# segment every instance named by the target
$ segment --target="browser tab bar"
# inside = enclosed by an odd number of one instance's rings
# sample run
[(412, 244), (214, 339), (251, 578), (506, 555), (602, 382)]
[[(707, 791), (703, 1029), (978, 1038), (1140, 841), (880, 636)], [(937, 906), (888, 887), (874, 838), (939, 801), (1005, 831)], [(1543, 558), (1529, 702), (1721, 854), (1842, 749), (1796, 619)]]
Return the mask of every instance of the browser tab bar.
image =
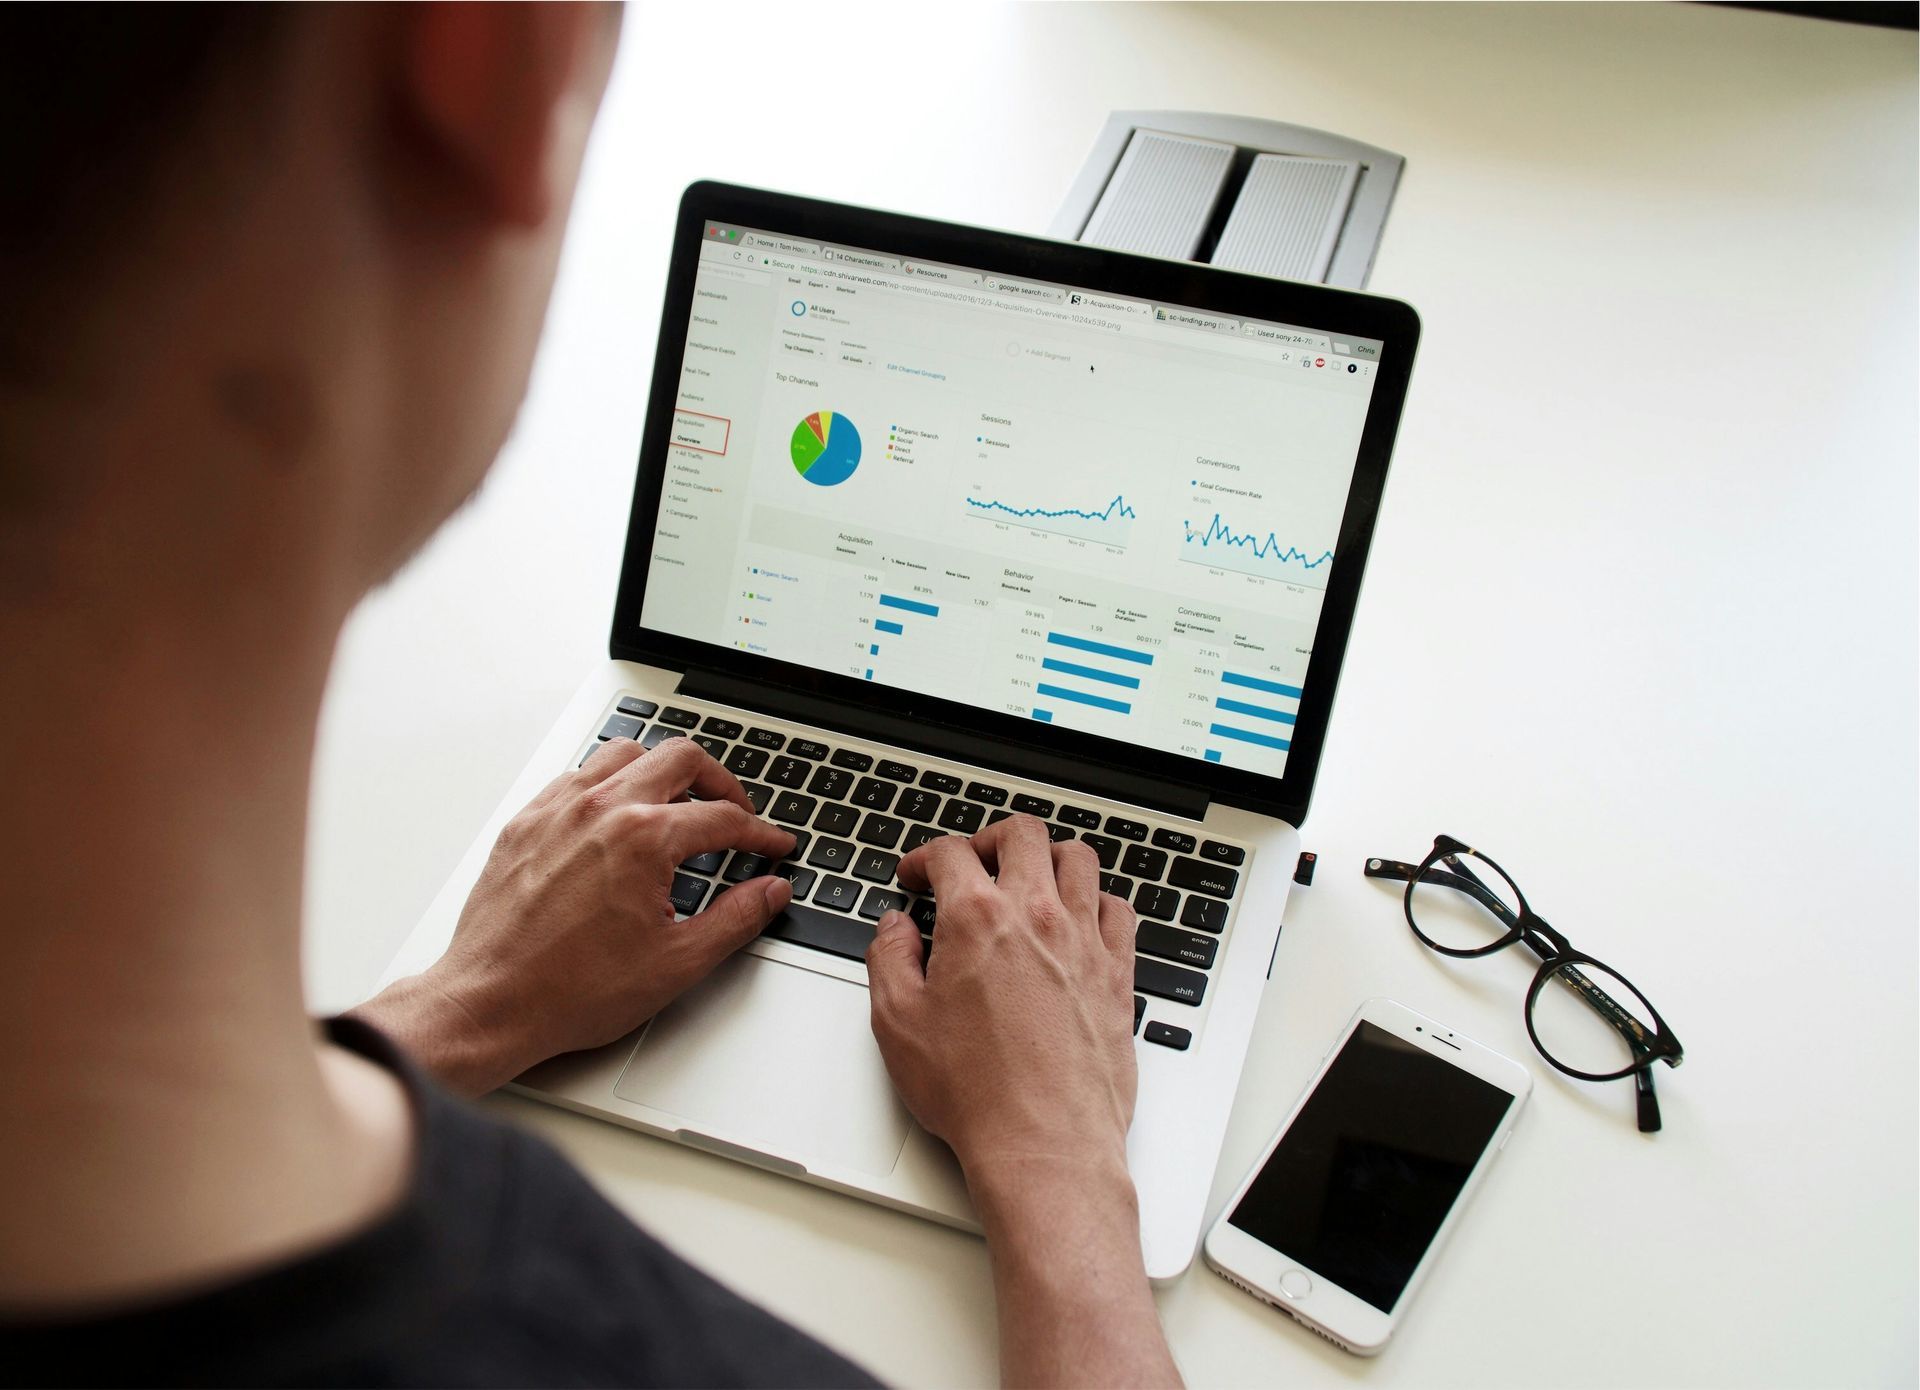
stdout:
[(1248, 337), (1260, 340), (1287, 344), (1291, 346), (1314, 349), (1324, 352), (1331, 352), (1331, 341), (1327, 336), (1315, 334), (1298, 329), (1283, 327), (1277, 325), (1247, 322), (1243, 333)]

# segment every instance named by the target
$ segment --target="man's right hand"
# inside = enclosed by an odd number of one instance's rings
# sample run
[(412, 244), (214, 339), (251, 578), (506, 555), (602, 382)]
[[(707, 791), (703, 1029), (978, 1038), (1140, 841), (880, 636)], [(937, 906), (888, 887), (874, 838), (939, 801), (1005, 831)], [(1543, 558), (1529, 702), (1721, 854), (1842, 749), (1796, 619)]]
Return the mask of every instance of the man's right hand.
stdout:
[(949, 836), (928, 842), (903, 858), (897, 871), (903, 887), (936, 895), (938, 951), (926, 962), (918, 929), (904, 913), (883, 918), (868, 953), (874, 1031), (895, 1086), (921, 1125), (947, 1142), (970, 1172), (1008, 1160), (1032, 1157), (1075, 1163), (1123, 1159), (1136, 1091), (1131, 994), (1135, 916), (1127, 903), (1099, 891), (1097, 856), (1079, 840), (1051, 845), (1044, 824), (1024, 814), (997, 822), (971, 839)]

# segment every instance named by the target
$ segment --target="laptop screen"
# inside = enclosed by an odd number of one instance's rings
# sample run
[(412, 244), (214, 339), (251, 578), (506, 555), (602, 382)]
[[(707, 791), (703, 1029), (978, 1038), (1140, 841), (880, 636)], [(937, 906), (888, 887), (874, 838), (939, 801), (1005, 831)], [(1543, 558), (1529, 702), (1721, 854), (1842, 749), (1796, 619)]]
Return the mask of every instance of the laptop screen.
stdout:
[(644, 628), (1278, 779), (1284, 773), (1383, 344), (1316, 326), (1262, 321), (709, 221), (704, 227), (641, 614)]

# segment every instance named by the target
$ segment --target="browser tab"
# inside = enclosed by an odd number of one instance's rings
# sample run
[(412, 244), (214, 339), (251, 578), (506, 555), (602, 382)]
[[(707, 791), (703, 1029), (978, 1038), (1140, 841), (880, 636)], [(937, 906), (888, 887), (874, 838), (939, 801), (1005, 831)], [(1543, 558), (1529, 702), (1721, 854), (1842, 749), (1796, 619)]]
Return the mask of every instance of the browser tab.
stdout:
[(1245, 336), (1259, 340), (1282, 343), (1297, 347), (1316, 349), (1324, 352), (1331, 351), (1331, 342), (1328, 337), (1293, 328), (1282, 327), (1277, 325), (1249, 322), (1244, 327)]
[(818, 244), (760, 233), (746, 233), (739, 243), (745, 248), (796, 256), (820, 256), (821, 248)]
[(866, 252), (830, 247), (824, 250), (823, 259), (839, 264), (879, 270), (897, 271), (902, 267), (899, 259)]
[(908, 261), (902, 263), (901, 271), (909, 277), (941, 283), (979, 286), (983, 277), (978, 273), (925, 262)]
[(1009, 280), (989, 276), (985, 281), (985, 287), (996, 292), (1057, 303), (1064, 302), (1067, 292), (1059, 287), (1032, 282)]
[(1241, 320), (1170, 306), (1153, 306), (1153, 316), (1158, 322), (1185, 327), (1232, 334), (1238, 334), (1243, 330)]
[(1333, 351), (1337, 354), (1370, 360), (1378, 360), (1380, 351), (1379, 345), (1371, 340), (1344, 340), (1336, 338), (1333, 342)]
[(1066, 300), (1070, 307), (1143, 316), (1151, 314), (1151, 306), (1142, 302), (1074, 290), (1067, 292)]

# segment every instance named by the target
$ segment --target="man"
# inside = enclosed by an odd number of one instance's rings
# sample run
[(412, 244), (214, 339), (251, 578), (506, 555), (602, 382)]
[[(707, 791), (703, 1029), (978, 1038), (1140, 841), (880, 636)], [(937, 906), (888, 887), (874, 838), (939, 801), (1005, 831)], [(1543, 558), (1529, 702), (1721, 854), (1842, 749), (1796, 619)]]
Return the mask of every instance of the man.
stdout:
[[(614, 746), (550, 785), (505, 831), (445, 960), (321, 1030), (303, 1014), (298, 921), (309, 768), (318, 704), (341, 622), (478, 485), (522, 398), (585, 142), (614, 50), (619, 13), (595, 7), (422, 7), (9, 9), (0, 23), (0, 119), (9, 147), (0, 218), (0, 875), (6, 897), (0, 940), (0, 1368), (17, 1380), (294, 1383), (851, 1383), (861, 1372), (698, 1275), (624, 1221), (550, 1150), (445, 1098), (483, 1092), (545, 1056), (623, 1035), (757, 933), (788, 895), (784, 882), (754, 879), (679, 924), (666, 901), (674, 863), (723, 845), (784, 853), (789, 835), (753, 816), (736, 781), (688, 743)], [(875, 1035), (906, 1104), (958, 1154), (986, 1229), (1000, 1305), (1003, 1372), (1015, 1384), (1176, 1381), (1143, 1274), (1124, 1141), (1133, 1103), (1129, 909), (1098, 892), (1092, 855), (1020, 818), (909, 855), (901, 878), (938, 888), (942, 946), (930, 970), (905, 919), (883, 921), (868, 954)]]

